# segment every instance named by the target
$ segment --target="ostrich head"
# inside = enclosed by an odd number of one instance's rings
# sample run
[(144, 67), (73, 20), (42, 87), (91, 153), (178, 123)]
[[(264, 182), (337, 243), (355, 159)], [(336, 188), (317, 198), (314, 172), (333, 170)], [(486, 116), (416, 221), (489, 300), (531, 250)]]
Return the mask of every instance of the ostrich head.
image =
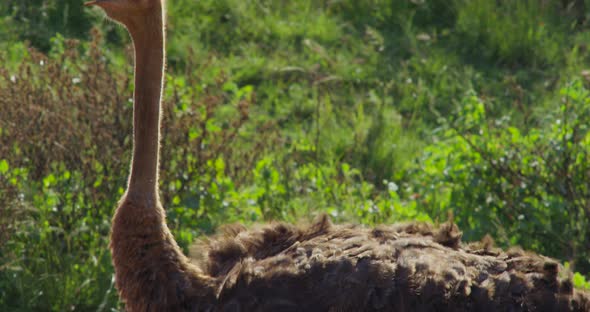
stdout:
[(145, 23), (146, 18), (152, 17), (154, 13), (161, 13), (163, 10), (165, 0), (93, 0), (85, 3), (86, 6), (99, 6), (104, 10), (108, 17), (124, 25), (128, 28)]

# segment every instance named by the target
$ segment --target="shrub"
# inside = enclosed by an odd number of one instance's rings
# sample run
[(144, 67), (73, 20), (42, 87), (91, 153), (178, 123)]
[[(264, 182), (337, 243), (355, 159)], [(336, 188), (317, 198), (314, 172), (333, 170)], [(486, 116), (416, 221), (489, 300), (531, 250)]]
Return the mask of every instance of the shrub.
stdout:
[(588, 199), (590, 195), (590, 98), (587, 90), (580, 81), (576, 81), (561, 90), (563, 101), (551, 114), (547, 115), (544, 127), (525, 131), (509, 125), (509, 117), (493, 120), (486, 116), (485, 105), (474, 93), (466, 97), (456, 118), (451, 119), (440, 129), (439, 142), (427, 148), (413, 172), (411, 192), (421, 195), (421, 202), (433, 218), (443, 218), (448, 210), (453, 212), (462, 229), (466, 230), (466, 239), (477, 239), (490, 232), (504, 245), (519, 244), (547, 255), (569, 261), (584, 273), (590, 271), (590, 237), (589, 228), (590, 212)]

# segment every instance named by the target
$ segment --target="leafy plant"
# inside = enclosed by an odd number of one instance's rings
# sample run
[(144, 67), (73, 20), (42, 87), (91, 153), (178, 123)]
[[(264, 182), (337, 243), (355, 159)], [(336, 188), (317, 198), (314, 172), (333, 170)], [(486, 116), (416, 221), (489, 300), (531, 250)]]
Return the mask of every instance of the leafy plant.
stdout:
[(485, 104), (474, 94), (467, 95), (457, 116), (451, 120), (441, 129), (438, 143), (428, 147), (414, 170), (412, 191), (422, 195), (422, 202), (431, 216), (442, 218), (448, 209), (453, 211), (457, 220), (470, 239), (476, 239), (493, 232), (502, 244), (519, 244), (545, 254), (569, 260), (584, 272), (589, 269), (588, 236), (589, 207), (587, 200), (590, 195), (589, 176), (589, 147), (590, 101), (587, 90), (580, 81), (575, 81), (562, 89), (563, 101), (545, 120), (546, 127), (525, 132), (508, 124), (509, 118), (491, 119), (486, 117)]

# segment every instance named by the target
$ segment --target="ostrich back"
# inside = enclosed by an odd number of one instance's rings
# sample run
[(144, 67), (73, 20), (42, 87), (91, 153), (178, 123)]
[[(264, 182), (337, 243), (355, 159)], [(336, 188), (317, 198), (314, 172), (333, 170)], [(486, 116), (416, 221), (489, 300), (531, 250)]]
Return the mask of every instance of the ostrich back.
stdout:
[(438, 228), (422, 223), (401, 224), (368, 229), (357, 226), (333, 226), (325, 216), (319, 221), (305, 228), (279, 223), (248, 231), (239, 225), (228, 226), (218, 235), (195, 245), (201, 258), (194, 261), (203, 271), (218, 281), (218, 289), (214, 303), (197, 306), (209, 306), (216, 311), (497, 311), (590, 311), (589, 294), (574, 290), (570, 274), (552, 259), (515, 249), (505, 252), (492, 246), (491, 239), (466, 245), (461, 242), (461, 233), (455, 224), (447, 223)]

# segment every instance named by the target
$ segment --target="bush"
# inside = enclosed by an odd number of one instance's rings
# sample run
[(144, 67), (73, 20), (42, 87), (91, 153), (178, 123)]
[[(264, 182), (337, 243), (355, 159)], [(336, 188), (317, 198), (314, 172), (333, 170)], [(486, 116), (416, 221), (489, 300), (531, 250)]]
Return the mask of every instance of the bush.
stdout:
[(490, 232), (504, 245), (518, 244), (544, 254), (566, 260), (583, 272), (590, 270), (590, 236), (589, 230), (590, 210), (590, 131), (590, 99), (588, 91), (579, 80), (560, 90), (564, 100), (545, 120), (545, 126), (538, 129), (521, 130), (509, 125), (509, 117), (494, 120), (486, 117), (485, 105), (475, 94), (467, 95), (457, 116), (449, 121), (440, 129), (439, 142), (427, 148), (411, 174), (412, 184), (411, 191), (419, 195), (424, 206), (433, 218), (444, 218), (448, 210), (453, 212), (462, 229), (466, 230), (466, 239), (478, 239)]

